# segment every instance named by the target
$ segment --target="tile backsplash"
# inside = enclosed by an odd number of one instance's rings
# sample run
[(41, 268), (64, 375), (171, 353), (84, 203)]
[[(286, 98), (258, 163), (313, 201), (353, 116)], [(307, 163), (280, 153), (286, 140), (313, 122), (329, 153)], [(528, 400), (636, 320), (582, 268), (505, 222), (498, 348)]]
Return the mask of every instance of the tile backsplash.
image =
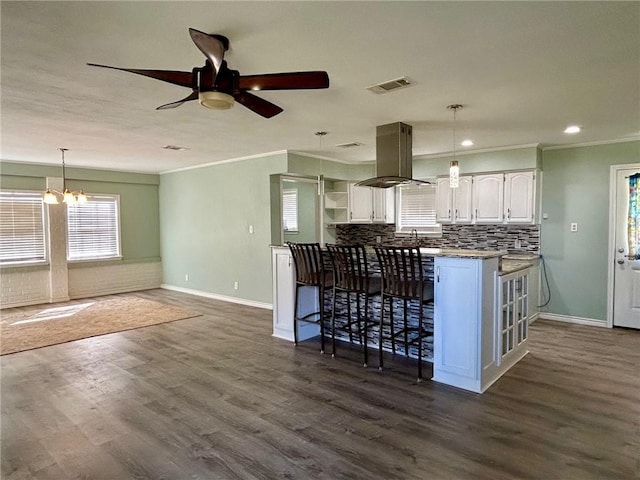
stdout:
[[(461, 248), (485, 250), (507, 250), (511, 253), (525, 253), (540, 254), (540, 225), (442, 225), (443, 236), (439, 238), (425, 237), (419, 237), (419, 244), (423, 247), (446, 248)], [(337, 224), (336, 229), (336, 243), (353, 244), (375, 245), (379, 236), (381, 244), (392, 245), (413, 244), (414, 240), (405, 235), (395, 235), (395, 225), (379, 224)], [(520, 247), (516, 249), (516, 241), (520, 242)]]

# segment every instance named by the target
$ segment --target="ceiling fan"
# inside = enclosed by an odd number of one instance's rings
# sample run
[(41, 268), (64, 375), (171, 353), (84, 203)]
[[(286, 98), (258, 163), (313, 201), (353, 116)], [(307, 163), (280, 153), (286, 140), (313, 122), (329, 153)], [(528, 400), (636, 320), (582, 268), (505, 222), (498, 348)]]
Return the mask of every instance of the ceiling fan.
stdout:
[(131, 69), (88, 63), (91, 66), (120, 70), (149, 77), (191, 89), (191, 94), (180, 100), (159, 106), (157, 110), (176, 108), (185, 102), (198, 99), (201, 105), (213, 109), (230, 109), (236, 101), (265, 118), (270, 118), (282, 112), (282, 108), (249, 92), (252, 91), (267, 90), (317, 89), (329, 88), (329, 78), (326, 71), (293, 72), (251, 75), (240, 75), (238, 71), (229, 69), (223, 55), (229, 48), (229, 40), (224, 36), (216, 34), (209, 34), (190, 28), (189, 33), (194, 43), (207, 59), (204, 67), (194, 67), (191, 72), (164, 70)]

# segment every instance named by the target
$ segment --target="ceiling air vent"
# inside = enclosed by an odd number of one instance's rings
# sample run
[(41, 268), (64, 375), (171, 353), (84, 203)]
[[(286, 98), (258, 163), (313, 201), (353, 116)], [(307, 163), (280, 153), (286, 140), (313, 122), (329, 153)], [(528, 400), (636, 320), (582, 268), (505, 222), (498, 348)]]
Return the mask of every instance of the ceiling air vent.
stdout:
[(363, 145), (362, 143), (356, 142), (351, 142), (349, 143), (339, 144), (335, 146), (339, 148), (350, 148), (359, 147)]
[(374, 93), (378, 94), (382, 94), (386, 93), (411, 86), (415, 84), (413, 81), (406, 77), (396, 79), (392, 80), (378, 84), (366, 87), (366, 89)]
[(163, 146), (162, 149), (178, 151), (183, 151), (190, 150), (186, 147), (184, 147), (172, 145), (165, 145), (167, 146)]

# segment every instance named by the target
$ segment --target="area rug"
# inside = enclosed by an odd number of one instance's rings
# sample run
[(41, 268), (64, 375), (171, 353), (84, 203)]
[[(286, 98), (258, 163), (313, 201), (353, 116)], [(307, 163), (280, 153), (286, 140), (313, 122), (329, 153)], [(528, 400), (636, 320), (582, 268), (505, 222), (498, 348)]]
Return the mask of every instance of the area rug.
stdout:
[(89, 299), (70, 302), (15, 308), (0, 311), (0, 355), (3, 355), (65, 342), (189, 318), (202, 314), (138, 297), (108, 297), (104, 299)]

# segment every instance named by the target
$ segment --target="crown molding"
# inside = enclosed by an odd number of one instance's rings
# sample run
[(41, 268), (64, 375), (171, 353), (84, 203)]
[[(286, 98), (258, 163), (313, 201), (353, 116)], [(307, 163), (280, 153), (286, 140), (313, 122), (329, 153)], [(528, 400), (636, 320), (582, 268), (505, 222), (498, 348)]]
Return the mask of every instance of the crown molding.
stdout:
[(640, 141), (640, 135), (637, 136), (627, 137), (619, 139), (606, 140), (600, 141), (589, 142), (573, 144), (559, 145), (553, 145), (541, 148), (543, 151), (550, 150), (556, 150), (582, 147), (602, 145), (610, 144), (623, 143), (635, 141)]

